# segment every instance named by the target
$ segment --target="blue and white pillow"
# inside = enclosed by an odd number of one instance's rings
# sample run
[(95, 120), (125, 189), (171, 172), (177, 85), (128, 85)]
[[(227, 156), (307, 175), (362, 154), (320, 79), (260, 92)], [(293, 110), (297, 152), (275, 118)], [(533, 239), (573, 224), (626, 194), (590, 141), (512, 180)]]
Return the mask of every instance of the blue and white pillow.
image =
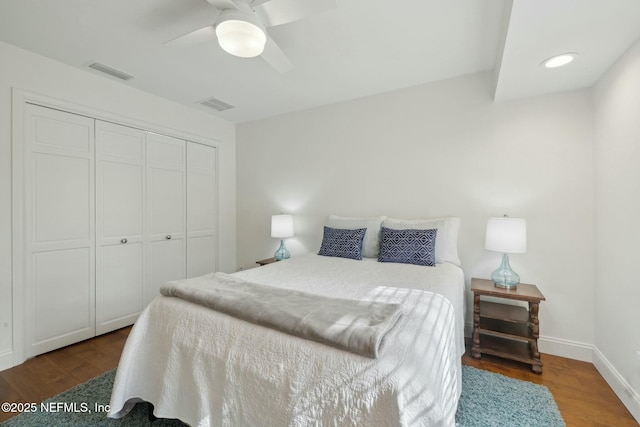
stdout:
[(398, 230), (382, 227), (379, 262), (386, 262), (403, 263), (428, 266), (435, 266), (435, 244), (438, 229), (428, 229), (424, 230), (410, 229)]
[(362, 260), (362, 249), (366, 228), (354, 229), (336, 229), (325, 226), (321, 248), (318, 254), (324, 256), (339, 257)]

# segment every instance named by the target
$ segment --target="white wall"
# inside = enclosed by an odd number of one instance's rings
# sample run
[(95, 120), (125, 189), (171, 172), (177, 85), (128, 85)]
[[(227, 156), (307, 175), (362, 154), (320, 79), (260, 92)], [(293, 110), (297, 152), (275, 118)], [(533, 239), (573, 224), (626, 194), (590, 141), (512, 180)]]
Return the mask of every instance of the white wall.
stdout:
[(237, 126), (237, 162), (238, 260), (240, 268), (253, 267), (256, 260), (272, 256), (278, 242), (269, 237), (270, 215), (281, 212), (293, 213), (297, 237), (286, 241), (293, 255), (319, 249), (323, 222), (329, 213), (355, 216), (386, 215), (407, 218), (424, 218), (448, 215), (461, 216), (459, 249), (466, 277), (487, 277), (499, 265), (499, 255), (483, 250), (486, 219), (504, 214), (528, 219), (528, 254), (512, 255), (512, 267), (521, 274), (522, 282), (537, 284), (548, 300), (541, 304), (541, 350), (589, 360), (593, 341), (593, 246), (593, 157), (591, 92), (585, 90), (504, 103), (493, 103), (490, 93), (491, 75), (477, 74), (244, 124)]
[(640, 280), (636, 275), (640, 259), (640, 229), (638, 225), (640, 217), (640, 40), (599, 82), (595, 90), (595, 107), (596, 239), (595, 243), (596, 265), (595, 284), (596, 346), (599, 352), (596, 364), (636, 418), (640, 421)]
[(120, 83), (59, 63), (0, 42), (0, 292), (0, 369), (10, 366), (12, 346), (12, 284), (11, 217), (12, 212), (11, 181), (12, 88), (16, 88), (97, 110), (149, 124), (149, 129), (159, 128), (219, 141), (219, 245), (224, 248), (219, 257), (219, 269), (226, 271), (235, 270), (235, 128), (234, 124), (128, 87)]

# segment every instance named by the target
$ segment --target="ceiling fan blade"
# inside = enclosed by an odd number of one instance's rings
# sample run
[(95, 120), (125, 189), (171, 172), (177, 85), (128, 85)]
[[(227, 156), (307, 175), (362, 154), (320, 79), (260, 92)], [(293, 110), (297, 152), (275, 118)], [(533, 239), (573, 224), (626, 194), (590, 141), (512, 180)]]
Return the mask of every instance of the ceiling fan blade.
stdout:
[(286, 55), (281, 49), (275, 42), (274, 40), (267, 36), (267, 41), (265, 45), (265, 49), (261, 55), (265, 60), (268, 63), (280, 73), (285, 73), (293, 69), (293, 65)]
[(167, 41), (162, 44), (165, 44), (175, 46), (184, 46), (206, 42), (211, 41), (216, 39), (215, 29), (212, 24), (207, 26), (199, 29)]
[(222, 10), (227, 9), (237, 9), (237, 7), (233, 1), (231, 0), (207, 0), (208, 4), (209, 3), (218, 9)]
[(255, 6), (254, 9), (259, 16), (266, 27), (276, 26), (299, 20), (311, 15), (336, 8), (336, 0), (270, 0)]

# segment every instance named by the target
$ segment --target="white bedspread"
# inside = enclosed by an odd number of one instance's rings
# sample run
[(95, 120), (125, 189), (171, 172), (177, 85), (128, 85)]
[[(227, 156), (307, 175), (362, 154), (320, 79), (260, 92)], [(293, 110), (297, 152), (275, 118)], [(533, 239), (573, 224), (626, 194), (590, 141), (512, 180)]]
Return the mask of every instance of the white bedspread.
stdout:
[(156, 417), (178, 418), (191, 425), (210, 426), (455, 426), (454, 418), (461, 389), (461, 355), (464, 350), (463, 333), (464, 284), (462, 271), (459, 267), (446, 263), (431, 267), (383, 263), (370, 259), (358, 261), (309, 255), (234, 274), (244, 280), (325, 295), (403, 303), (403, 316), (383, 340), (378, 359), (371, 359), (242, 321), (180, 299), (160, 296), (144, 310), (131, 332), (119, 365), (112, 394), (109, 417), (123, 417), (140, 399), (154, 403)]

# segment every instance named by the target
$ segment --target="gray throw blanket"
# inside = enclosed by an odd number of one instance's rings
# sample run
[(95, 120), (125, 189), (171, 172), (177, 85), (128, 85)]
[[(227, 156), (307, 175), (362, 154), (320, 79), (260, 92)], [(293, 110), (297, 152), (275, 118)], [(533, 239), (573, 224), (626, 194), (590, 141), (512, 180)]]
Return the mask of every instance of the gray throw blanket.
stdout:
[(364, 356), (376, 358), (380, 344), (384, 336), (396, 323), (401, 313), (400, 304), (395, 304), (334, 298), (297, 291), (262, 285), (243, 281), (222, 273), (207, 276), (207, 287), (189, 287), (188, 283), (170, 282), (159, 290), (162, 295), (177, 297), (256, 324), (269, 327), (292, 335), (326, 344)]

